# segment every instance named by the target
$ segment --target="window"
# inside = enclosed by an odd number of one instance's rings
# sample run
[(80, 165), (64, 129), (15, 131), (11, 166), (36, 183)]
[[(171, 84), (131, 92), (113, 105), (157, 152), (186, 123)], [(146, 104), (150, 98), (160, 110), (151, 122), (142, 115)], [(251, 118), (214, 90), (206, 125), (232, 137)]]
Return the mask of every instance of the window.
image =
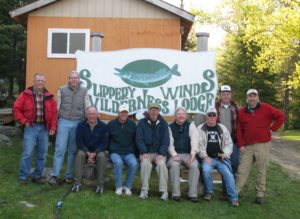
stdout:
[(48, 31), (48, 40), (47, 57), (50, 58), (75, 58), (75, 54), (76, 50), (89, 51), (90, 34), (90, 30), (86, 29), (59, 29), (49, 28)]

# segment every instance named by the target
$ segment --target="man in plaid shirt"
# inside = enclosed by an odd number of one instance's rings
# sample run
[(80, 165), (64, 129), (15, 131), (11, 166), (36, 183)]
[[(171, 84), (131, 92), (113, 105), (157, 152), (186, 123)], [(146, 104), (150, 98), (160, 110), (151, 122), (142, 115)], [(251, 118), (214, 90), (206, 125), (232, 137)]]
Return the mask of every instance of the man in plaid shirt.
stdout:
[(26, 89), (19, 95), (14, 104), (13, 110), (16, 121), (24, 126), (24, 139), (23, 148), (20, 165), (19, 182), (22, 183), (27, 183), (30, 175), (30, 170), (32, 154), (36, 145), (37, 149), (36, 154), (35, 168), (31, 176), (32, 181), (36, 183), (42, 183), (43, 181), (41, 176), (44, 168), (46, 155), (48, 148), (48, 135), (54, 135), (56, 130), (56, 122), (57, 114), (56, 103), (52, 94), (49, 93), (45, 88), (45, 76), (41, 73), (36, 73), (34, 76), (33, 86)]

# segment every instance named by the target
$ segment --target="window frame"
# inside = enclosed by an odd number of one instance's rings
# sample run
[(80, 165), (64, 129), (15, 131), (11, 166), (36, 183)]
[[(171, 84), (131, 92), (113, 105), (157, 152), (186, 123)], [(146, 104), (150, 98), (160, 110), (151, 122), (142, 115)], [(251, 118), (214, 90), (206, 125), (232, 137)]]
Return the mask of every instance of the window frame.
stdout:
[[(71, 54), (69, 53), (70, 45), (70, 34), (73, 33), (84, 33), (85, 35), (85, 50), (83, 51), (88, 52), (90, 49), (90, 29), (78, 29), (60, 28), (48, 28), (48, 33), (47, 58), (76, 58), (76, 54)], [(67, 53), (63, 54), (59, 53), (52, 53), (52, 34), (55, 33), (67, 33)]]

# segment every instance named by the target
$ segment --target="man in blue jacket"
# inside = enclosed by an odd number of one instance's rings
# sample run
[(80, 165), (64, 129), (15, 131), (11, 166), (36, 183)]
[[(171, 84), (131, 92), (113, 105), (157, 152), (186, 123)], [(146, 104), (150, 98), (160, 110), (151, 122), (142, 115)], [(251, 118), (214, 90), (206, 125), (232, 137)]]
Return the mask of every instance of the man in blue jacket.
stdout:
[(87, 119), (79, 124), (77, 128), (76, 137), (77, 144), (78, 150), (75, 160), (75, 183), (72, 189), (73, 192), (79, 192), (81, 188), (83, 172), (83, 168), (86, 163), (96, 163), (97, 175), (97, 181), (96, 194), (103, 194), (103, 185), (105, 180), (106, 166), (107, 160), (105, 152), (107, 148), (108, 144), (108, 132), (107, 125), (98, 118), (98, 113), (95, 107), (91, 106), (87, 108)]
[(141, 177), (142, 185), (141, 192), (139, 198), (144, 199), (148, 198), (149, 182), (153, 162), (156, 166), (156, 170), (159, 178), (159, 190), (162, 194), (160, 199), (164, 201), (168, 200), (167, 184), (168, 178), (168, 171), (166, 165), (166, 156), (168, 149), (170, 141), (169, 136), (168, 124), (162, 117), (159, 113), (160, 112), (160, 108), (159, 104), (155, 103), (151, 103), (148, 107), (148, 116), (145, 118), (140, 120), (137, 127), (136, 136), (136, 143), (140, 153), (141, 167)]

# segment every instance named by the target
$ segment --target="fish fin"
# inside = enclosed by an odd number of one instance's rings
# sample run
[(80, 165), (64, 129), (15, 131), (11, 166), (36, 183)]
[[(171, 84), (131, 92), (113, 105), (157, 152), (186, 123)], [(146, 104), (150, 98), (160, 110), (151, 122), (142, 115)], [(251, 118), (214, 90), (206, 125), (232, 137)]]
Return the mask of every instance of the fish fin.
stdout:
[(117, 68), (113, 68), (119, 73), (123, 71), (122, 70)]
[(170, 69), (172, 70), (170, 70), (172, 74), (177, 76), (181, 76), (180, 72), (178, 72), (178, 64), (176, 64)]

